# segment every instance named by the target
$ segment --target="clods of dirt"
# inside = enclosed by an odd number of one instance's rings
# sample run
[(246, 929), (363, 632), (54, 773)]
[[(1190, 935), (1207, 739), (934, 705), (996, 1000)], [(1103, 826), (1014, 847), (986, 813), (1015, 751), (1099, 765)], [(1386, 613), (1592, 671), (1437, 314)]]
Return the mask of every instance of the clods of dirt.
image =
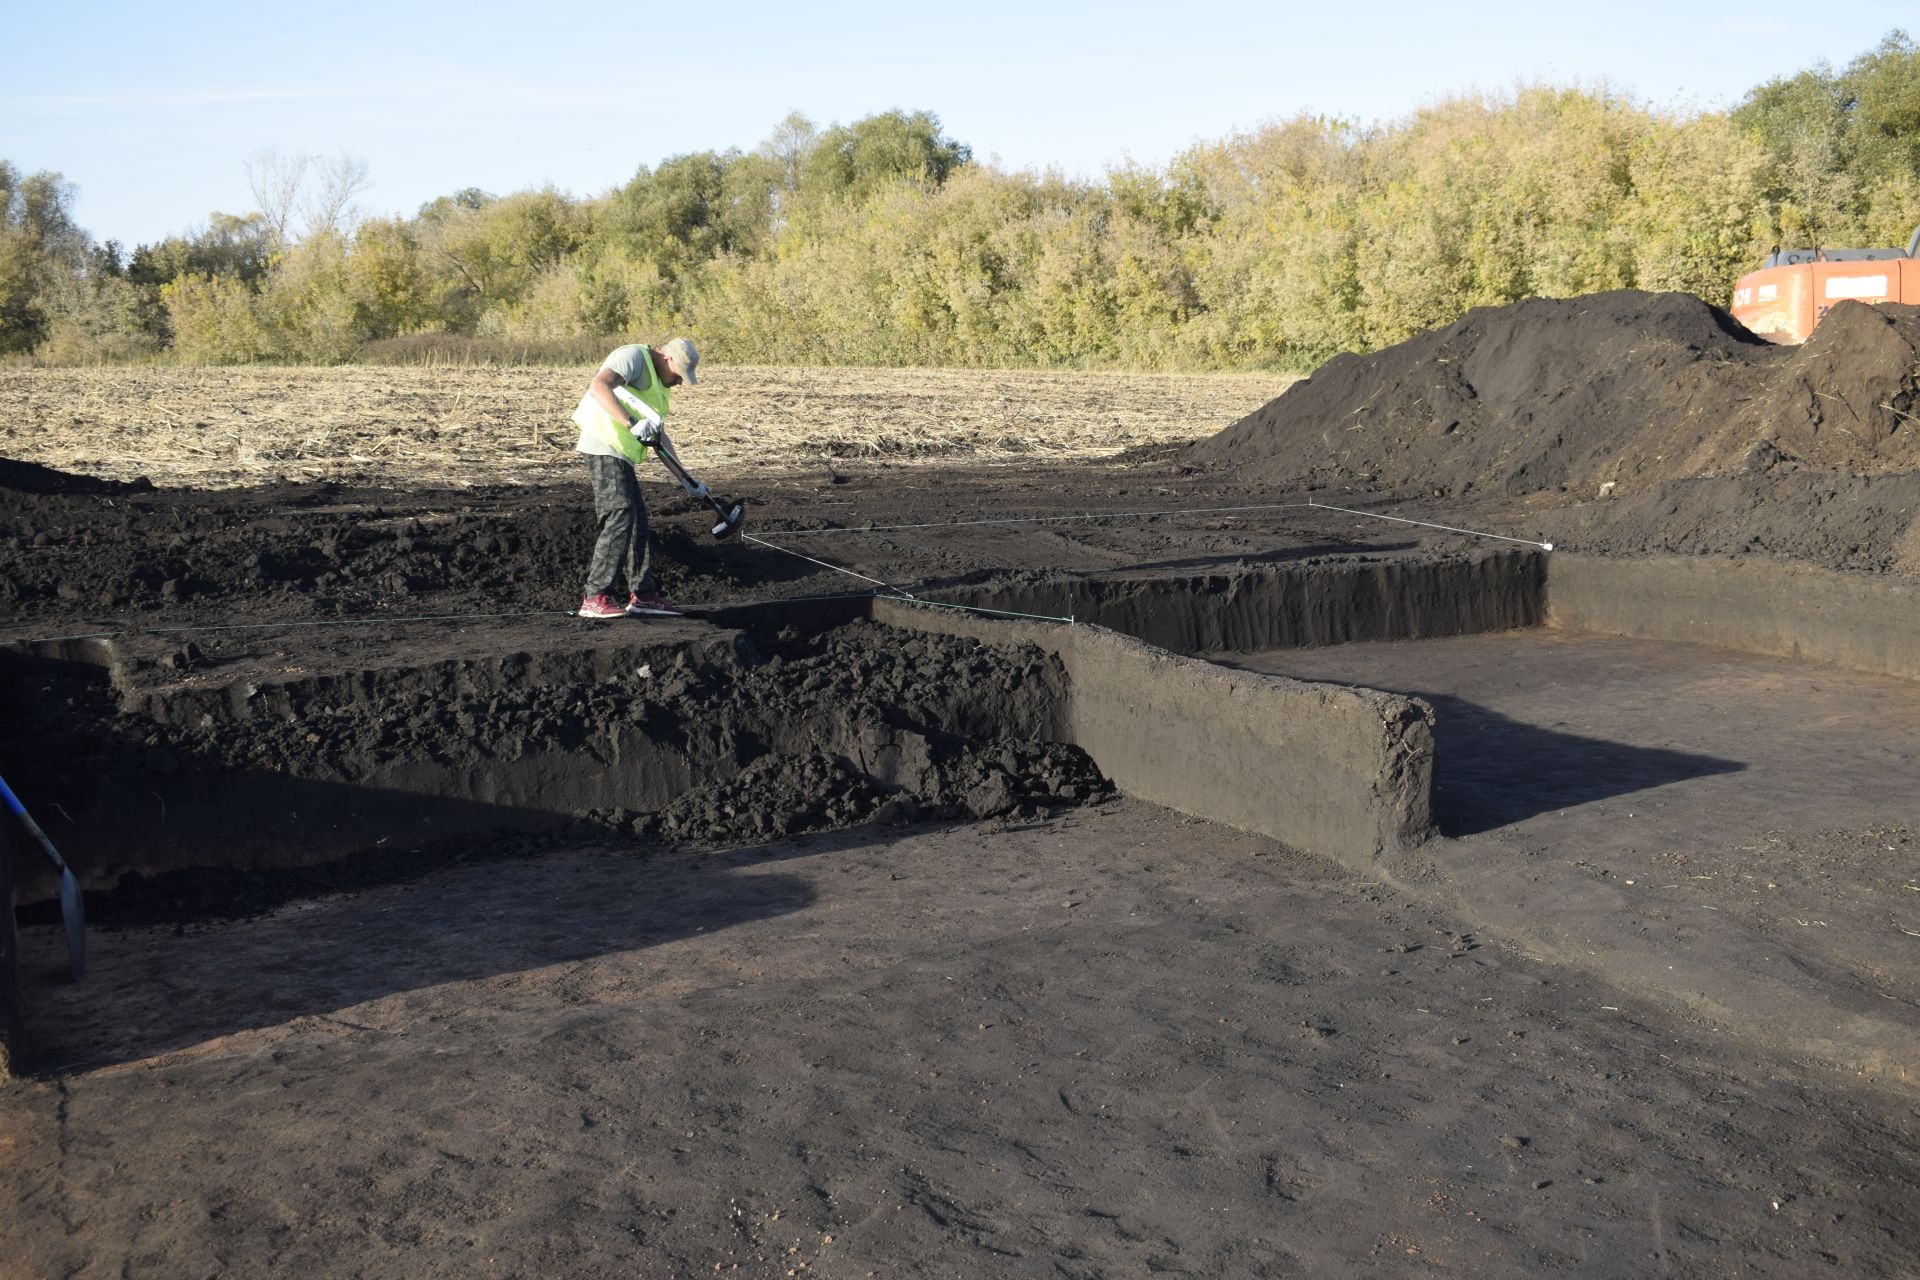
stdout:
[[(16, 779), (75, 820), (73, 843), (96, 891), (122, 879), (131, 890), (100, 919), (180, 919), (184, 902), (211, 914), (244, 914), (335, 877), (303, 873), (299, 864), (371, 857), (346, 871), (342, 884), (363, 884), (384, 859), (403, 878), (459, 849), (459, 857), (546, 833), (656, 845), (756, 841), (864, 823), (1032, 815), (1106, 795), (1111, 788), (1082, 750), (1058, 742), (1066, 679), (1057, 659), (1032, 645), (994, 645), (861, 623), (775, 642), (765, 659), (746, 641), (680, 650), (669, 661), (620, 666), (597, 679), (536, 677), (495, 685), (427, 678), (409, 667), (288, 681), (265, 694), (255, 685), (183, 689), (122, 702), (106, 680), (66, 666), (14, 664), (5, 721), (10, 741), (38, 744), (34, 760), (6, 760)], [(296, 779), (305, 844), (292, 849), (271, 806), (247, 820), (250, 794)], [(414, 794), (422, 814), (439, 813), (440, 835), (401, 834), (376, 799), (397, 789)], [(216, 891), (162, 881), (198, 848), (220, 848), (225, 879)], [(130, 822), (149, 833), (136, 849), (116, 837)], [(514, 789), (528, 775), (542, 780), (533, 794)], [(463, 840), (444, 829), (461, 813)]]
[(1267, 405), (1186, 452), (1195, 463), (1233, 466), (1243, 478), (1267, 481), (1358, 477), (1382, 487), (1517, 495), (1564, 485), (1583, 493), (1606, 482), (1659, 481), (1768, 466), (1773, 460), (1883, 474), (1920, 468), (1920, 425), (1912, 415), (1920, 389), (1920, 307), (1841, 303), (1802, 347), (1776, 346), (1749, 334), (1725, 312), (1689, 295), (1626, 290), (1565, 299), (1531, 299), (1503, 307), (1475, 309), (1457, 321), (1377, 353), (1338, 357)]
[(1459, 320), (1377, 353), (1338, 357), (1267, 405), (1178, 455), (1188, 465), (1232, 473), (1241, 484), (1366, 489), (1425, 499), (1509, 499), (1540, 495), (1553, 502), (1599, 504), (1563, 526), (1562, 537), (1591, 550), (1786, 554), (1840, 567), (1881, 570), (1920, 556), (1903, 542), (1920, 507), (1920, 307), (1841, 302), (1801, 347), (1772, 345), (1747, 332), (1725, 312), (1687, 294), (1624, 291), (1475, 309)]
[(893, 795), (844, 759), (817, 750), (800, 756), (772, 755), (755, 760), (736, 776), (685, 793), (660, 810), (649, 813), (605, 812), (594, 817), (643, 839), (708, 844), (771, 839), (872, 821), (896, 827), (925, 819), (991, 819), (1013, 815), (1040, 816), (1055, 808), (1109, 795), (1111, 787), (1081, 749), (1059, 743), (1029, 744), (1006, 741), (940, 755), (906, 787)]

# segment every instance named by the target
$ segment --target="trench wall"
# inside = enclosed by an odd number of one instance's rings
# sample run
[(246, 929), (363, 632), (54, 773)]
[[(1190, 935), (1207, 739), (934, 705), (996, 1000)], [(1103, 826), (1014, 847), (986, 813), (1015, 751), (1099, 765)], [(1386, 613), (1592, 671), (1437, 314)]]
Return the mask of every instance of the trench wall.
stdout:
[(1780, 562), (1709, 557), (1665, 557), (1619, 560), (1555, 552), (1546, 579), (1546, 619), (1552, 626), (1658, 640), (1691, 642), (1796, 659), (1829, 662), (1858, 670), (1920, 680), (1920, 584)]
[[(956, 686), (956, 703), (939, 708), (926, 734), (902, 724), (876, 724), (827, 699), (781, 705), (723, 720), (658, 717), (600, 722), (526, 742), (492, 736), (480, 752), (459, 752), (453, 729), (435, 727), (449, 739), (389, 750), (376, 720), (348, 715), (346, 728), (330, 727), (324, 753), (293, 767), (196, 760), (127, 740), (103, 744), (114, 767), (70, 770), (44, 780), (39, 801), (61, 819), (55, 838), (90, 890), (113, 889), (126, 877), (213, 866), (271, 872), (322, 865), (352, 854), (400, 856), (467, 838), (556, 831), (595, 808), (655, 812), (697, 786), (734, 777), (763, 754), (799, 755), (818, 750), (853, 762), (880, 787), (916, 789), (930, 776), (941, 735), (1055, 741), (1062, 692), (1028, 684), (1017, 699)], [(159, 678), (145, 660), (104, 642), (0, 651), (0, 677), (26, 681), (55, 666), (77, 674), (101, 700), (164, 725), (233, 729), (252, 737), (301, 736), (336, 713), (387, 705), (443, 704), (473, 737), (488, 735), (484, 701), (495, 694), (539, 688), (584, 690), (646, 664), (665, 682), (683, 672), (724, 682), (761, 661), (745, 632), (690, 624), (675, 636), (634, 623), (623, 642), (604, 632), (573, 646), (483, 652), (452, 659), (269, 679), (255, 674), (214, 680)], [(20, 902), (50, 900), (58, 883), (41, 860), (16, 856), (11, 865)], [(827, 628), (866, 614), (868, 601), (860, 596), (854, 608), (816, 619)]]
[(1498, 550), (1440, 559), (1405, 558), (1372, 562), (1306, 563), (1205, 574), (1130, 574), (1003, 581), (940, 591), (941, 601), (1019, 612), (1064, 616), (1114, 630), (1177, 653), (1323, 646), (1359, 641), (1427, 638), (1540, 626), (1547, 556), (1537, 550)]
[(1010, 620), (880, 598), (874, 602), (875, 619), (894, 626), (998, 642), (1017, 640), (1035, 644), (1057, 655), (1069, 676), (1063, 737), (1083, 749), (1124, 792), (1183, 812), (1265, 835), (1366, 871), (1383, 855), (1426, 839), (1433, 831), (1430, 806), (1433, 754), (1429, 707), (1420, 701), (1394, 694), (1236, 671), (1171, 653), (1104, 627)]
[[(229, 866), (271, 871), (322, 863), (371, 846), (400, 853), (424, 844), (477, 834), (539, 829), (578, 809), (620, 803), (662, 803), (690, 780), (693, 764), (637, 732), (610, 731), (594, 744), (603, 758), (597, 767), (583, 767), (578, 752), (532, 751), (479, 768), (417, 757), (369, 767), (350, 780), (257, 768), (204, 767), (190, 760), (151, 766), (140, 776), (80, 771), (46, 799), (64, 819), (57, 840), (88, 889), (110, 889), (129, 873), (152, 875), (187, 867)], [(677, 658), (697, 667), (740, 662), (740, 636), (722, 631), (700, 643), (646, 643), (529, 652), (515, 651), (445, 661), (271, 680), (246, 679), (156, 685), (130, 674), (140, 661), (105, 639), (9, 647), (0, 654), (0, 676), (28, 680), (39, 663), (86, 671), (119, 707), (172, 725), (262, 723), (300, 734), (299, 707), (346, 705), (400, 690), (443, 699), (469, 698), (524, 685), (586, 685), (649, 660), (664, 668)], [(15, 857), (16, 897), (26, 903), (51, 897), (58, 885), (46, 865)]]
[(14, 1060), (23, 1050), (21, 1027), (21, 992), (18, 953), (18, 939), (15, 920), (9, 844), (8, 819), (0, 824), (0, 907), (4, 907), (4, 918), (0, 918), (0, 1084), (11, 1078)]

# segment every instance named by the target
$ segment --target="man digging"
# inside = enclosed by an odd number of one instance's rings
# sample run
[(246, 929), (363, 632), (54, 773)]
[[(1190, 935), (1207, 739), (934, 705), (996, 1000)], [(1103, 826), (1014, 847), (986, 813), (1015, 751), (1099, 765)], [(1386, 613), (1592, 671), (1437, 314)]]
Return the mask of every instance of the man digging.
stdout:
[[(638, 616), (676, 617), (681, 612), (659, 594), (653, 575), (647, 518), (634, 467), (647, 459), (649, 445), (672, 448), (663, 429), (669, 406), (669, 388), (682, 384), (697, 385), (698, 352), (688, 339), (676, 338), (657, 348), (641, 344), (622, 346), (607, 356), (571, 418), (581, 428), (575, 450), (585, 456), (591, 479), (599, 527), (577, 616), (594, 620)], [(630, 598), (623, 608), (612, 593), (616, 578), (623, 576)], [(627, 404), (614, 394), (625, 387)]]

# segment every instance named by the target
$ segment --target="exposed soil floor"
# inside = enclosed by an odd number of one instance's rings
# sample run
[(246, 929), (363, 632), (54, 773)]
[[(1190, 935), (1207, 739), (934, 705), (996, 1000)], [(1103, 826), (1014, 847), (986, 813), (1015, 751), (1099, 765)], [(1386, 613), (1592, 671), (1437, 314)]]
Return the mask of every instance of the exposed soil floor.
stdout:
[[(1728, 983), (1776, 981), (1779, 997), (1754, 1001), (1742, 1032), (1778, 1046), (1805, 1017), (1809, 992), (1821, 1010), (1920, 1026), (1920, 704), (1920, 684), (1714, 648), (1545, 630), (1213, 657), (1215, 661), (1266, 672), (1418, 694), (1436, 708), (1435, 818), (1448, 838), (1428, 854), (1480, 918), (1641, 991), (1660, 990), (1725, 1022)], [(1879, 1065), (1911, 1077), (1913, 1063)]]
[[(1899, 1276), (1920, 1269), (1915, 1102), (1748, 1052), (1575, 971), (1527, 960), (1387, 890), (1258, 839), (1123, 800), (1041, 822), (854, 832), (703, 857), (570, 854), (465, 869), (212, 928), (101, 933), (86, 985), (42, 990), (40, 1012), (58, 1042), (128, 1064), (6, 1087), (0, 1225), (12, 1274), (472, 1276), (1319, 1276)], [(54, 930), (31, 929), (26, 943), (36, 972), (59, 964)]]

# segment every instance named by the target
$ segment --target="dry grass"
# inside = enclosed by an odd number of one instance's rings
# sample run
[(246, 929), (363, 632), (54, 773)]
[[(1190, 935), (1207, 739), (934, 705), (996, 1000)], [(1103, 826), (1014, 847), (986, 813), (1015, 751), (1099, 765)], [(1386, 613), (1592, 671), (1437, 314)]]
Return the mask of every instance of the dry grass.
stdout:
[[(121, 479), (145, 474), (158, 484), (219, 487), (277, 479), (351, 479), (390, 483), (498, 483), (547, 479), (570, 458), (576, 430), (567, 420), (593, 371), (583, 367), (128, 368), (0, 370), (0, 455)], [(1190, 439), (1213, 432), (1268, 401), (1295, 380), (1287, 375), (1244, 374), (1173, 377), (1103, 373), (713, 367), (700, 386), (675, 395), (674, 436), (690, 466), (703, 473), (818, 465), (822, 458), (928, 459), (1098, 456), (1139, 444)]]

